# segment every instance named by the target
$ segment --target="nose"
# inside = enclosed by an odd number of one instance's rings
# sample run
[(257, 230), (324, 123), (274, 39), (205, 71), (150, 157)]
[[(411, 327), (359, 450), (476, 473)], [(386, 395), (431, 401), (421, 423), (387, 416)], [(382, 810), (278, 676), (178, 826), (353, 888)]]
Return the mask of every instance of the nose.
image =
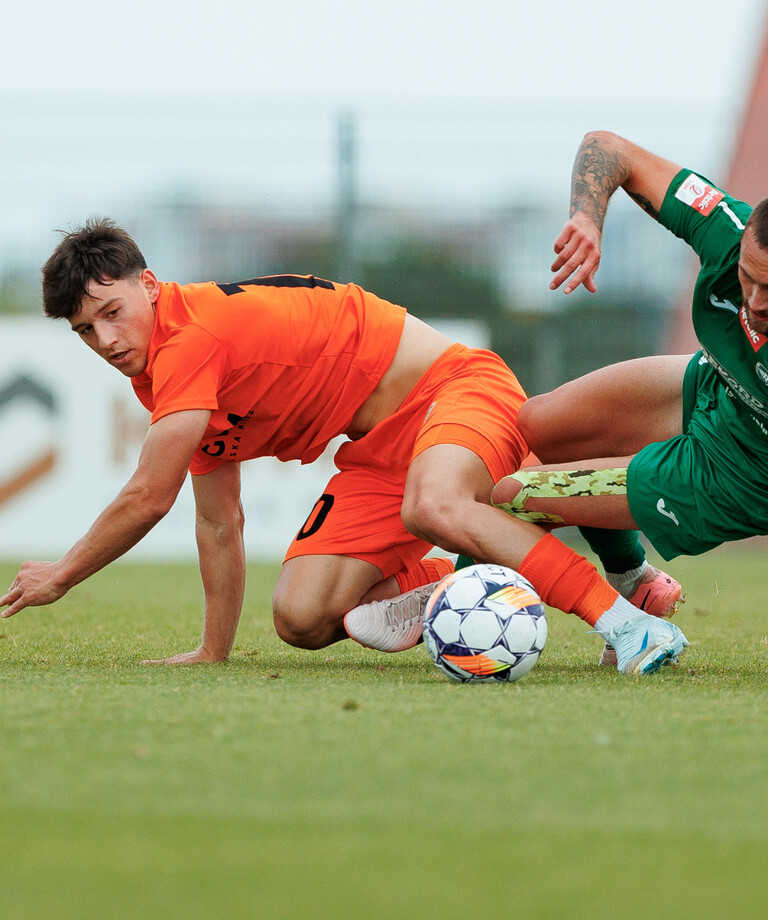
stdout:
[(761, 316), (768, 314), (768, 289), (765, 285), (755, 284), (752, 288), (749, 295), (748, 304), (749, 310), (754, 314)]
[(99, 349), (103, 351), (108, 350), (117, 340), (117, 336), (114, 330), (109, 325), (101, 323), (94, 323), (94, 331)]

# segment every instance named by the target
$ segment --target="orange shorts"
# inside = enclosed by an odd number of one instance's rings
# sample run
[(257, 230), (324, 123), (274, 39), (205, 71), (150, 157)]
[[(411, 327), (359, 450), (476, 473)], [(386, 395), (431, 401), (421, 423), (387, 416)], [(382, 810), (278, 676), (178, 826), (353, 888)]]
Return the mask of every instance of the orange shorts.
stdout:
[(411, 535), (400, 520), (406, 477), (411, 460), (433, 445), (454, 444), (465, 447), (482, 459), (494, 483), (518, 469), (529, 451), (517, 427), (518, 411), (526, 397), (517, 379), (501, 358), (491, 352), (453, 345), (429, 368), (397, 411), (360, 439), (343, 443), (333, 459), (340, 472), (333, 476), (286, 553), (286, 560), (301, 555), (347, 555), (372, 563), (381, 570), (383, 578), (416, 565), (432, 549), (432, 545)]

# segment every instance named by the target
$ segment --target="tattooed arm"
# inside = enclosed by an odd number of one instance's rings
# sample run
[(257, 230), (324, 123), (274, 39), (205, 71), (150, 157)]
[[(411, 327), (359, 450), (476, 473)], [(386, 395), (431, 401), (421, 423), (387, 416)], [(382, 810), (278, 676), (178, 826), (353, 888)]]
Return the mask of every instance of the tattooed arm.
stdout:
[(652, 217), (657, 218), (667, 188), (680, 167), (610, 132), (590, 132), (584, 138), (577, 154), (572, 173), (570, 219), (556, 240), (554, 248), (557, 255), (551, 270), (557, 273), (549, 286), (554, 290), (565, 282), (564, 293), (569, 294), (581, 284), (590, 292), (596, 292), (594, 277), (600, 262), (602, 229), (610, 198), (620, 186)]

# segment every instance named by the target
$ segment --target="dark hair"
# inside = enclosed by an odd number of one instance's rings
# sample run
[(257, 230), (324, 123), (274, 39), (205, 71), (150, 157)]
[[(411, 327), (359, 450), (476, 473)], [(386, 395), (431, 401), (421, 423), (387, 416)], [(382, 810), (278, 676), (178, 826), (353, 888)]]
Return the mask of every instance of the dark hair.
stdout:
[(760, 249), (768, 251), (768, 198), (764, 198), (755, 207), (747, 221), (746, 228), (753, 230), (756, 241)]
[(47, 317), (68, 318), (77, 313), (90, 281), (105, 283), (131, 277), (140, 274), (147, 266), (141, 251), (128, 233), (120, 228), (110, 218), (91, 218), (81, 228), (66, 234), (42, 268), (43, 307)]

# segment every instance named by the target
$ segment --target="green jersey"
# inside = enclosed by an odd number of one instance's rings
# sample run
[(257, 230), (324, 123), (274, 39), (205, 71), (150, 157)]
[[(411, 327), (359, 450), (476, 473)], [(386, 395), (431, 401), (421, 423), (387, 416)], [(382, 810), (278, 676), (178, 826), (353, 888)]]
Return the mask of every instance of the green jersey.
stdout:
[(728, 436), (749, 453), (755, 451), (764, 457), (768, 451), (768, 339), (750, 327), (742, 302), (737, 270), (741, 238), (752, 207), (729, 196), (706, 179), (687, 170), (681, 170), (668, 188), (659, 216), (659, 222), (689, 244), (701, 259), (701, 269), (695, 285), (692, 305), (694, 329), (708, 362), (716, 370), (723, 385), (715, 407), (716, 425), (728, 430)]
[(761, 474), (768, 456), (768, 350), (767, 338), (749, 326), (737, 274), (741, 239), (751, 208), (746, 204), (730, 197), (703, 178), (684, 169), (672, 181), (661, 208), (659, 222), (693, 247), (702, 263), (693, 294), (693, 322), (702, 350), (689, 363), (683, 382), (683, 435), (647, 445), (629, 463), (626, 492), (633, 518), (665, 559), (704, 552), (724, 543), (768, 532), (768, 486)]

